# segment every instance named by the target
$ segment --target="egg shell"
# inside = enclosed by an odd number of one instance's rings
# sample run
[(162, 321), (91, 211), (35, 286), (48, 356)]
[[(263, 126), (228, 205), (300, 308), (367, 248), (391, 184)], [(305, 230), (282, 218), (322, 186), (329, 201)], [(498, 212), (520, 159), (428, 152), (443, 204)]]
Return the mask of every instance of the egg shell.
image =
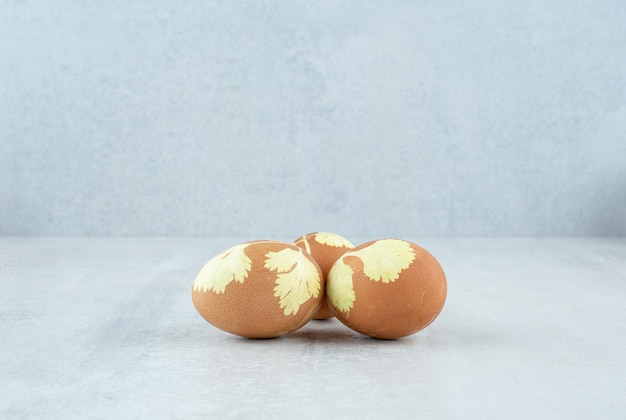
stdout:
[(447, 292), (447, 285), (444, 271), (434, 256), (420, 246), (406, 241), (394, 239), (384, 239), (366, 243), (345, 254), (332, 267), (327, 278), (326, 292), (328, 304), (340, 321), (357, 332), (373, 337), (387, 339), (394, 339), (414, 334), (429, 325), (440, 313), (445, 303)]
[[(313, 232), (302, 236), (295, 240), (294, 244), (308, 252), (315, 260), (319, 266), (325, 279), (330, 269), (336, 260), (348, 251), (354, 248), (353, 244), (345, 238), (339, 235), (328, 232)], [(334, 317), (325, 299), (324, 299), (318, 312), (315, 314), (314, 319), (322, 320)]]
[(256, 241), (234, 246), (211, 259), (202, 269), (196, 278), (192, 290), (192, 302), (202, 317), (216, 327), (230, 333), (249, 338), (268, 338), (280, 336), (296, 330), (308, 322), (318, 310), (323, 299), (323, 278), (319, 267), (312, 257), (294, 245), (277, 241)]

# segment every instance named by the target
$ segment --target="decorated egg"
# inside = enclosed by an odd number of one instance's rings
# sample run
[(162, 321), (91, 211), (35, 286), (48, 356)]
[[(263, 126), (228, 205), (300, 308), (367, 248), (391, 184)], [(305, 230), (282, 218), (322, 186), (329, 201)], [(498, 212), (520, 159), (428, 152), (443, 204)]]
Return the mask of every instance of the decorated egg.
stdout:
[[(294, 244), (307, 251), (315, 260), (318, 264), (325, 279), (331, 267), (339, 257), (355, 247), (351, 242), (339, 235), (327, 232), (314, 232), (302, 236), (294, 241)], [(326, 319), (334, 317), (324, 298), (322, 305), (317, 313), (314, 317), (316, 319)]]
[(376, 338), (391, 339), (403, 337), (418, 332), (427, 326), (438, 316), (444, 305), (447, 292), (446, 278), (442, 268), (436, 259), (426, 250), (413, 243), (397, 239), (382, 239), (363, 244), (346, 253), (334, 263), (328, 274), (326, 286), (327, 301), (331, 309), (340, 321), (357, 332)]
[(298, 329), (310, 320), (318, 310), (323, 298), (323, 277), (318, 265), (311, 256), (295, 245), (276, 241), (256, 241), (233, 246), (214, 257), (200, 270), (193, 284), (192, 297), (194, 305), (202, 317), (216, 327), (230, 333), (249, 338), (268, 338), (280, 336)]

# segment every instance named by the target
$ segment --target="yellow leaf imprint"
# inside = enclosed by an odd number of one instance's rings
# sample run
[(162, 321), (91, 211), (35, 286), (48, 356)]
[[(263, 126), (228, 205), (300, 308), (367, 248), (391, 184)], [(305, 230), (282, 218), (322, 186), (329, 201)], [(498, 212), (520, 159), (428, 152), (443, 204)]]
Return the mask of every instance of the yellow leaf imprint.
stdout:
[(395, 239), (384, 239), (375, 242), (369, 246), (354, 253), (344, 254), (347, 255), (354, 255), (360, 258), (363, 263), (363, 272), (371, 279), (375, 281), (381, 281), (384, 283), (395, 282), (403, 270), (409, 267), (416, 257), (414, 250), (408, 242)]
[(265, 266), (268, 270), (277, 272), (276, 286), (273, 295), (280, 298), (280, 308), (284, 310), (284, 315), (297, 314), (301, 305), (312, 297), (317, 298), (319, 295), (321, 287), (321, 279), (317, 268), (305, 255), (301, 249), (295, 250), (287, 248), (277, 252), (270, 252), (266, 254)]
[(193, 289), (205, 291), (209, 290), (219, 294), (224, 293), (226, 286), (234, 280), (242, 284), (251, 270), (252, 262), (248, 256), (243, 251), (249, 244), (241, 244), (232, 247), (211, 259), (200, 271), (194, 282)]
[(330, 298), (332, 305), (339, 310), (343, 312), (349, 312), (353, 306), (355, 299), (355, 293), (353, 287), (353, 278), (352, 280), (353, 271), (351, 267), (343, 262), (343, 257), (332, 266), (332, 267), (327, 276), (326, 293)]
[(305, 251), (310, 254), (311, 254), (311, 252), (310, 245), (308, 241), (307, 236), (303, 236), (298, 240), (294, 242), (294, 245), (298, 246), (302, 248), (302, 245), (298, 243), (300, 243), (301, 242), (304, 246)]
[(344, 238), (336, 234), (328, 232), (318, 232), (313, 235), (315, 235), (315, 239), (318, 243), (328, 245), (334, 247), (339, 247), (354, 248), (354, 246), (351, 242)]

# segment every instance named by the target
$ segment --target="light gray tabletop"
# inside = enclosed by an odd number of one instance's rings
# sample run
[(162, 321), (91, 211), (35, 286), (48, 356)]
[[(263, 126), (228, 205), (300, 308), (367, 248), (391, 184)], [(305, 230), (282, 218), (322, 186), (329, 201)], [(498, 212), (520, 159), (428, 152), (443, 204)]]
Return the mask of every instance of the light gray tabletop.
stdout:
[(257, 340), (241, 339), (213, 328), (200, 317), (191, 303), (191, 286), (196, 273), (210, 257), (229, 246), (252, 238), (190, 239), (54, 239), (0, 238), (0, 418), (341, 418), (524, 419), (571, 418), (625, 419), (626, 411), (626, 238), (524, 239), (410, 239), (431, 251), (440, 261), (448, 277), (449, 296), (442, 314), (430, 327), (415, 335), (401, 340), (383, 341), (360, 336), (335, 320), (311, 322), (297, 332), (279, 339)]

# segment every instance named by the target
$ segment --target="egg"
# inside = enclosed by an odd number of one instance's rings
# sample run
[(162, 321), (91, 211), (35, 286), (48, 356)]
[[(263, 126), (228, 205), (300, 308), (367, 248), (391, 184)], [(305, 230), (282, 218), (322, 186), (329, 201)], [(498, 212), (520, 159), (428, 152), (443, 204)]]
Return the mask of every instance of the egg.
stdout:
[[(315, 260), (318, 264), (325, 280), (331, 267), (337, 259), (350, 250), (354, 248), (353, 244), (345, 238), (339, 235), (328, 232), (314, 232), (302, 236), (295, 240), (294, 244), (308, 252)], [(313, 319), (328, 319), (334, 316), (324, 298), (320, 308)]]
[(230, 333), (249, 338), (270, 338), (280, 336), (296, 330), (308, 322), (319, 309), (324, 295), (322, 272), (313, 258), (302, 249), (292, 244), (276, 241), (254, 241), (233, 246), (214, 257), (204, 265), (195, 279), (192, 289), (192, 300), (195, 307), (203, 318), (216, 327)]
[(326, 287), (327, 303), (340, 321), (357, 332), (376, 338), (393, 339), (408, 336), (421, 330), (430, 324), (440, 313), (445, 303), (447, 292), (447, 285), (444, 271), (438, 262), (428, 251), (417, 245), (407, 241), (396, 239), (380, 239), (363, 244), (345, 254), (335, 262), (328, 273)]

